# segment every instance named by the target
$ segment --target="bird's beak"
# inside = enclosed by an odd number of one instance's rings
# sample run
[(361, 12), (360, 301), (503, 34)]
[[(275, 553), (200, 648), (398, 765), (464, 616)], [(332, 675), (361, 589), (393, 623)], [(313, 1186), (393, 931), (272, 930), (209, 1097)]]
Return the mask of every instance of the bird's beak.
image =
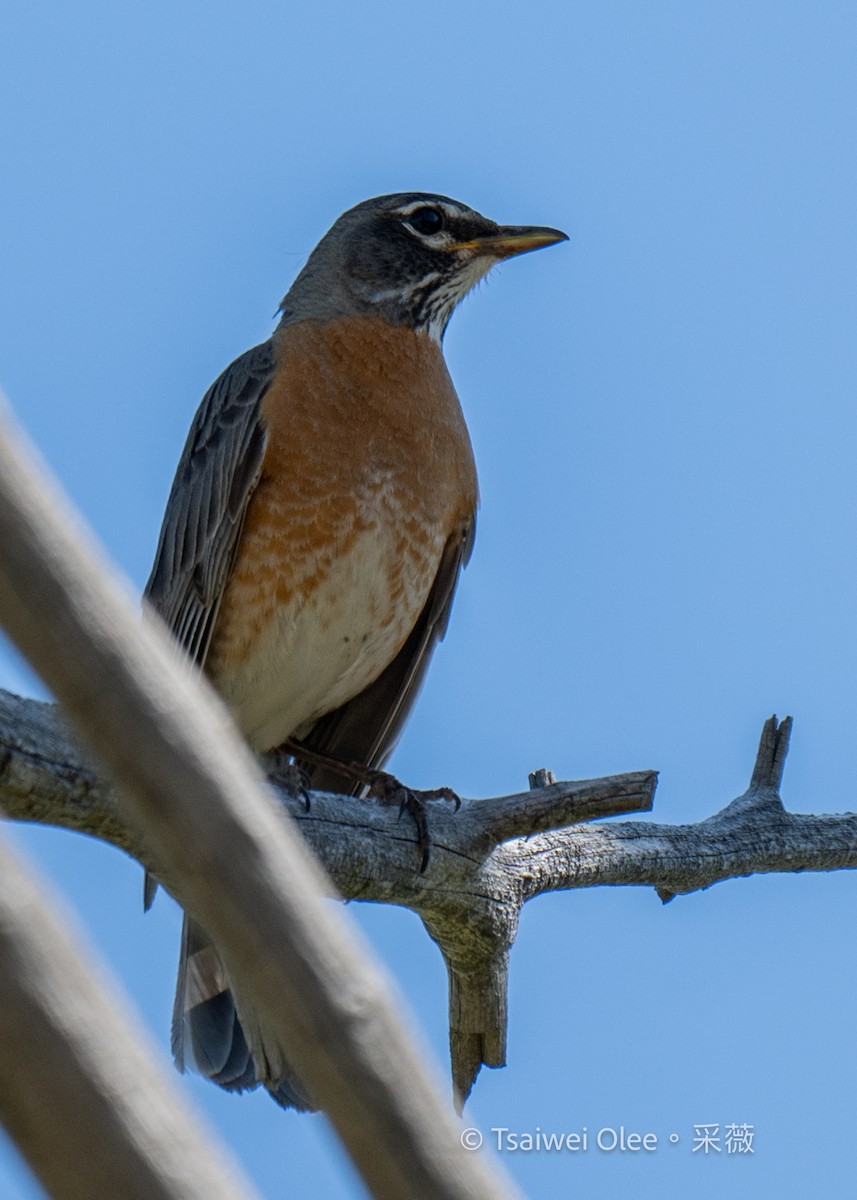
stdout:
[(455, 244), (448, 248), (452, 251), (470, 251), (474, 257), (484, 255), (500, 260), (532, 251), (568, 240), (568, 235), (558, 230), (547, 227), (513, 226), (501, 226), (497, 234)]

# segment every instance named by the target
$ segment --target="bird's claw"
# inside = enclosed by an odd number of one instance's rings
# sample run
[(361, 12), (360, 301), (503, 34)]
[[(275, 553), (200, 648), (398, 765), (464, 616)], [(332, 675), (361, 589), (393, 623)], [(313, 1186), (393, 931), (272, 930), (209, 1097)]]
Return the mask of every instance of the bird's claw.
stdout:
[(274, 752), (268, 756), (267, 765), (269, 776), (275, 779), (277, 784), (293, 798), (302, 801), (305, 811), (309, 812), (311, 807), (309, 788), (310, 780), (308, 772), (296, 761), (290, 755)]
[(443, 800), (452, 804), (456, 813), (460, 807), (461, 801), (457, 794), (448, 787), (426, 790), (412, 789), (401, 783), (395, 776), (381, 770), (373, 770), (368, 781), (368, 795), (379, 800), (384, 804), (392, 805), (397, 804), (399, 809), (399, 820), (406, 811), (412, 818), (416, 827), (418, 848), (421, 853), (419, 873), (424, 874), (429, 864), (432, 844), (427, 818), (427, 803), (434, 800)]

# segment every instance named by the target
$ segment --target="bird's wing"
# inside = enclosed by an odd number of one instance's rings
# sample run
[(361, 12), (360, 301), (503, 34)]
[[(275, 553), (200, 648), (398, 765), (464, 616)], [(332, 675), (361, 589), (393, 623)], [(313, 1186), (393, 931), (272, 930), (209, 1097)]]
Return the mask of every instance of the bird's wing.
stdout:
[[(267, 437), (259, 418), (260, 402), (275, 372), (271, 341), (247, 351), (230, 365), (206, 393), (191, 426), (167, 504), (152, 572), (144, 590), (144, 599), (161, 616), (186, 654), (202, 668), (204, 664), (224, 589), (232, 565), (249, 500), (259, 480)], [(144, 909), (150, 908), (158, 885), (147, 871), (144, 892)]]
[(224, 588), (231, 568), (249, 500), (259, 480), (267, 437), (260, 419), (260, 402), (275, 372), (271, 341), (243, 353), (217, 380), (206, 394), (193, 422), (178, 468), (166, 509), (153, 569), (143, 595), (160, 615), (184, 650), (200, 667), (204, 665)]
[[(447, 541), (429, 597), (411, 633), (396, 658), (370, 686), (339, 708), (320, 718), (300, 740), (309, 748), (344, 762), (352, 761), (371, 767), (381, 767), (393, 750), (420, 688), (434, 648), (445, 634), (458, 579), (471, 554), (475, 531), (475, 511), (469, 520), (457, 529)], [(313, 788), (344, 793), (359, 791), (352, 778), (330, 768), (306, 764)]]

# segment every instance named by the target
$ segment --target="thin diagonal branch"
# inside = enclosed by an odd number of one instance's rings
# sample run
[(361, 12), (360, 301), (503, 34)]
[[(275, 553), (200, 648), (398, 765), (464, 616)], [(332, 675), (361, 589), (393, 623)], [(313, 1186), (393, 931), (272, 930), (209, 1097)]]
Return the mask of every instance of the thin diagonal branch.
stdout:
[(47, 485), (9, 425), (0, 422), (0, 621), (63, 703), (78, 732), (98, 754), (119, 787), (113, 810), (163, 868), (179, 901), (204, 923), (225, 961), (235, 993), (252, 999), (253, 1008), (318, 1105), (324, 1108), (373, 1195), (391, 1200), (494, 1200), (515, 1190), (483, 1160), (462, 1150), (458, 1129), (399, 1015), (403, 1005), (346, 915), (322, 902), (328, 880), (282, 813), (222, 705), (200, 678), (178, 659), (163, 630), (139, 621), (127, 593), (116, 582), (92, 545), (67, 517), (68, 506)]
[(134, 1028), (126, 1014), (127, 1003), (94, 973), (93, 958), (58, 918), (34, 879), (5, 844), (0, 843), (0, 1117), (45, 1188), (53, 1195), (72, 1198), (117, 1197), (130, 1200), (251, 1200), (252, 1189), (218, 1150), (207, 1131), (199, 1126), (142, 1031)]

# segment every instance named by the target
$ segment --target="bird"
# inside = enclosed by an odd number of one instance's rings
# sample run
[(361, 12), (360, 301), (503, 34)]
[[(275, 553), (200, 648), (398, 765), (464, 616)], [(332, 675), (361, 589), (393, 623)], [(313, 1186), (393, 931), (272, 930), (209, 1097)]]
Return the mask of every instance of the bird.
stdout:
[[(250, 747), (260, 755), (288, 751), (309, 788), (350, 794), (378, 785), (421, 684), (433, 650), (445, 633), (456, 585), (473, 546), (478, 496), (476, 468), (468, 430), (441, 349), (452, 310), (497, 262), (568, 239), (562, 231), (541, 226), (501, 226), (461, 202), (433, 193), (411, 192), (374, 197), (345, 211), (318, 243), (279, 306), (280, 320), (271, 338), (238, 357), (208, 389), (192, 423), (169, 496), (145, 599), (224, 700)], [(262, 1084), (282, 1107), (312, 1108), (309, 1096), (232, 982), (203, 927), (185, 914), (172, 1031), (173, 1056), (180, 1071), (190, 1067), (228, 1091), (244, 1091)], [(401, 789), (417, 821), (425, 868), (428, 839), (420, 794)], [(147, 878), (146, 908), (157, 885)]]

